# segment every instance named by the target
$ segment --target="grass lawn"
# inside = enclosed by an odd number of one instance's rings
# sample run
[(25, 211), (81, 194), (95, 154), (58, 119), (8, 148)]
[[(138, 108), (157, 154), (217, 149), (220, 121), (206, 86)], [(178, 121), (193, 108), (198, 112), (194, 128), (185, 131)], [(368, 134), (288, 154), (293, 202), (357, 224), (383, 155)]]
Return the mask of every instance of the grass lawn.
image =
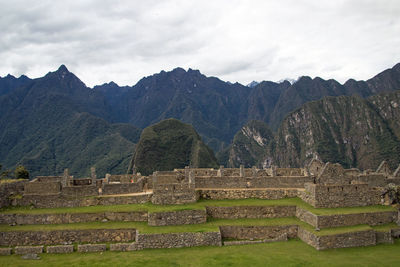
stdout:
[(221, 247), (203, 247), (172, 249), (151, 249), (133, 252), (116, 252), (90, 253), (84, 254), (80, 253), (64, 254), (57, 255), (53, 254), (40, 254), (41, 260), (23, 260), (19, 255), (5, 256), (0, 256), (0, 266), (78, 266), (168, 266), (281, 266), (400, 266), (400, 240), (396, 240), (394, 244), (386, 244), (374, 246), (318, 251), (299, 240), (291, 240), (287, 242)]
[(207, 206), (218, 206), (222, 207), (227, 206), (297, 206), (305, 209), (317, 215), (347, 214), (354, 213), (389, 211), (395, 211), (396, 209), (390, 206), (383, 206), (379, 205), (362, 207), (334, 208), (315, 208), (298, 198), (286, 198), (284, 199), (273, 200), (251, 199), (229, 200), (200, 200), (196, 203), (181, 205), (155, 205), (151, 203), (139, 204), (118, 205), (106, 206), (92, 206), (86, 207), (64, 208), (38, 209), (27, 207), (14, 207), (2, 209), (1, 213), (35, 214), (46, 214), (69, 213), (93, 213), (111, 211), (118, 212), (141, 211), (156, 212), (195, 209), (203, 209)]

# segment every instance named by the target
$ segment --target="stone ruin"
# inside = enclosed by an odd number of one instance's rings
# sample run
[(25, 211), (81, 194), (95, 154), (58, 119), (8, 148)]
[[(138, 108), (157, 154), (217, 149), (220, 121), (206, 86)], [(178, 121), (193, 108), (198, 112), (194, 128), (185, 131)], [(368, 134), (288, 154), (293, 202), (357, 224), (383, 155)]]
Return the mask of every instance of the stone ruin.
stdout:
[[(106, 174), (104, 178), (97, 178), (95, 167), (90, 169), (91, 177), (75, 179), (66, 168), (62, 176), (39, 176), (31, 181), (18, 182), (0, 186), (0, 207), (29, 205), (40, 208), (71, 207), (101, 205), (134, 204), (151, 202), (156, 205), (186, 204), (195, 202), (201, 199), (243, 199), (247, 198), (276, 199), (291, 197), (298, 197), (315, 208), (333, 208), (378, 205), (388, 204), (385, 188), (389, 185), (400, 185), (400, 166), (392, 173), (386, 162), (382, 162), (376, 171), (361, 171), (357, 169), (344, 169), (340, 164), (324, 163), (314, 158), (306, 168), (279, 168), (275, 166), (266, 169), (250, 168), (225, 168), (221, 166), (217, 169), (188, 167), (171, 171), (157, 171), (148, 176), (143, 176), (139, 173), (115, 175)], [(110, 250), (126, 251), (147, 248), (176, 247), (202, 245), (222, 245), (222, 238), (254, 238), (262, 242), (297, 237), (318, 249), (378, 244), (380, 242), (392, 242), (392, 237), (400, 236), (400, 229), (387, 233), (376, 232), (372, 230), (361, 233), (350, 233), (345, 236), (329, 236), (319, 237), (298, 225), (287, 226), (259, 227), (221, 226), (219, 232), (201, 233), (141, 234), (135, 229), (106, 230), (85, 233), (85, 238), (78, 231), (54, 231), (50, 236), (61, 242), (65, 232), (75, 240), (86, 242), (130, 242), (134, 239), (134, 243), (111, 244)], [(42, 214), (22, 217), (16, 214), (0, 214), (0, 223), (16, 224), (69, 223), (88, 221), (119, 221), (147, 221), (150, 226), (205, 223), (209, 217), (222, 219), (295, 217), (311, 225), (316, 229), (352, 225), (365, 224), (374, 225), (399, 221), (399, 213), (394, 211), (368, 214), (331, 215), (327, 216), (316, 215), (300, 207), (292, 206), (245, 206), (243, 207), (206, 207), (206, 210), (188, 210), (152, 213), (142, 212), (120, 213), (110, 211), (99, 214), (83, 214), (71, 216), (67, 214), (53, 215)], [(25, 234), (20, 232), (0, 232), (0, 246), (39, 245), (37, 240), (45, 238), (34, 233)], [(101, 251), (107, 249), (105, 245), (88, 245), (78, 245), (78, 252)], [(48, 246), (47, 251), (71, 251), (71, 245)], [(43, 245), (32, 247), (16, 247), (13, 252), (38, 250), (43, 251)], [(0, 253), (11, 253), (11, 248), (1, 248)], [(53, 241), (45, 239), (39, 242), (46, 244)], [(242, 244), (242, 241), (233, 241), (232, 244)], [(245, 245), (253, 241), (243, 241)], [(107, 239), (111, 234), (114, 239)]]

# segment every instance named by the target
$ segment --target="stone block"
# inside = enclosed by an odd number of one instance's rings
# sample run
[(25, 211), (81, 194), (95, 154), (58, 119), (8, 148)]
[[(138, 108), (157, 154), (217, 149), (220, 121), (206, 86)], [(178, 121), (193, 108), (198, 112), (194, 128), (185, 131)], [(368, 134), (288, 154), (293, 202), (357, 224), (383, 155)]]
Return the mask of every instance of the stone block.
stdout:
[(110, 251), (130, 251), (130, 247), (132, 246), (132, 243), (113, 243), (115, 244), (110, 244)]
[(82, 245), (78, 245), (78, 252), (101, 252), (106, 251), (106, 244), (86, 244)]
[(0, 255), (11, 255), (12, 249), (13, 248), (0, 248)]
[(43, 246), (19, 246), (15, 247), (15, 254), (21, 255), (26, 254), (38, 254), (43, 253)]
[(71, 253), (75, 250), (74, 249), (73, 245), (59, 245), (57, 246), (48, 246), (47, 249), (47, 253), (55, 253), (59, 254), (64, 253)]

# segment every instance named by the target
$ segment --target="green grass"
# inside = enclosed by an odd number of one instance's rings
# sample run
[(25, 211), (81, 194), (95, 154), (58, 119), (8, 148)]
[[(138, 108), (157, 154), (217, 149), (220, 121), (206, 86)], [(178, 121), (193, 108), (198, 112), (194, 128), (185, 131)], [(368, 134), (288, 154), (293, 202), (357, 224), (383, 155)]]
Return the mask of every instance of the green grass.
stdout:
[(70, 266), (149, 266), (209, 266), (282, 266), (400, 266), (400, 240), (396, 240), (394, 244), (384, 244), (375, 246), (338, 249), (334, 249), (323, 251), (318, 251), (299, 240), (291, 240), (286, 242), (238, 246), (204, 247), (169, 249), (153, 249), (131, 252), (113, 252), (93, 253), (51, 254), (40, 254), (41, 260), (23, 260), (19, 255), (5, 256), (0, 256), (0, 266)]
[(208, 232), (219, 231), (219, 226), (273, 226), (296, 225), (300, 226), (313, 233), (320, 236), (325, 235), (329, 235), (360, 231), (372, 230), (387, 231), (398, 226), (393, 223), (373, 227), (366, 225), (360, 225), (339, 227), (322, 229), (316, 232), (315, 228), (300, 220), (295, 217), (286, 217), (284, 218), (252, 219), (209, 219), (206, 223), (200, 224), (183, 225), (161, 226), (150, 226), (145, 222), (89, 222), (83, 223), (61, 224), (37, 225), (24, 225), (10, 226), (4, 224), (0, 225), (0, 232), (11, 231), (40, 231), (63, 230), (105, 229), (137, 229), (141, 233), (166, 233), (189, 232)]
[(2, 208), (1, 213), (16, 214), (49, 214), (72, 213), (94, 213), (110, 211), (119, 212), (142, 211), (154, 212), (171, 211), (194, 209), (203, 209), (207, 206), (221, 206), (219, 207), (229, 206), (297, 206), (305, 209), (317, 215), (323, 215), (344, 214), (370, 212), (391, 211), (395, 211), (396, 209), (390, 206), (383, 206), (379, 205), (362, 207), (334, 208), (315, 208), (298, 198), (285, 198), (283, 199), (274, 200), (252, 199), (228, 200), (199, 200), (198, 202), (184, 205), (155, 205), (151, 203), (139, 204), (118, 205), (106, 206), (94, 206), (84, 207), (64, 208), (36, 209), (29, 207), (15, 207), (3, 209)]

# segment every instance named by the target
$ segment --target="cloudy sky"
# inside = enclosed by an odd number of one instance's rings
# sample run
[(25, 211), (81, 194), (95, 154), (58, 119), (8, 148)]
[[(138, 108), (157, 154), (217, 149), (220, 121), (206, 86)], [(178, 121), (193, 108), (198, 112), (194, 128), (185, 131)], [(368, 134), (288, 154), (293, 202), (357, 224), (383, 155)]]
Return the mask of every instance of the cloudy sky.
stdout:
[(134, 85), (141, 77), (178, 67), (197, 69), (209, 76), (216, 76), (224, 80), (246, 84), (253, 80), (269, 80), (276, 81), (286, 78), (296, 78), (301, 75), (318, 76), (326, 79), (334, 78), (342, 82), (351, 77), (358, 79), (368, 79), (379, 72), (400, 62), (400, 5), (398, 0), (337, 0), (333, 1), (311, 0), (156, 0), (92, 0), (48, 1), (0, 0), (0, 76), (26, 74), (31, 77), (40, 77), (64, 64), (89, 86), (114, 81), (121, 85)]

